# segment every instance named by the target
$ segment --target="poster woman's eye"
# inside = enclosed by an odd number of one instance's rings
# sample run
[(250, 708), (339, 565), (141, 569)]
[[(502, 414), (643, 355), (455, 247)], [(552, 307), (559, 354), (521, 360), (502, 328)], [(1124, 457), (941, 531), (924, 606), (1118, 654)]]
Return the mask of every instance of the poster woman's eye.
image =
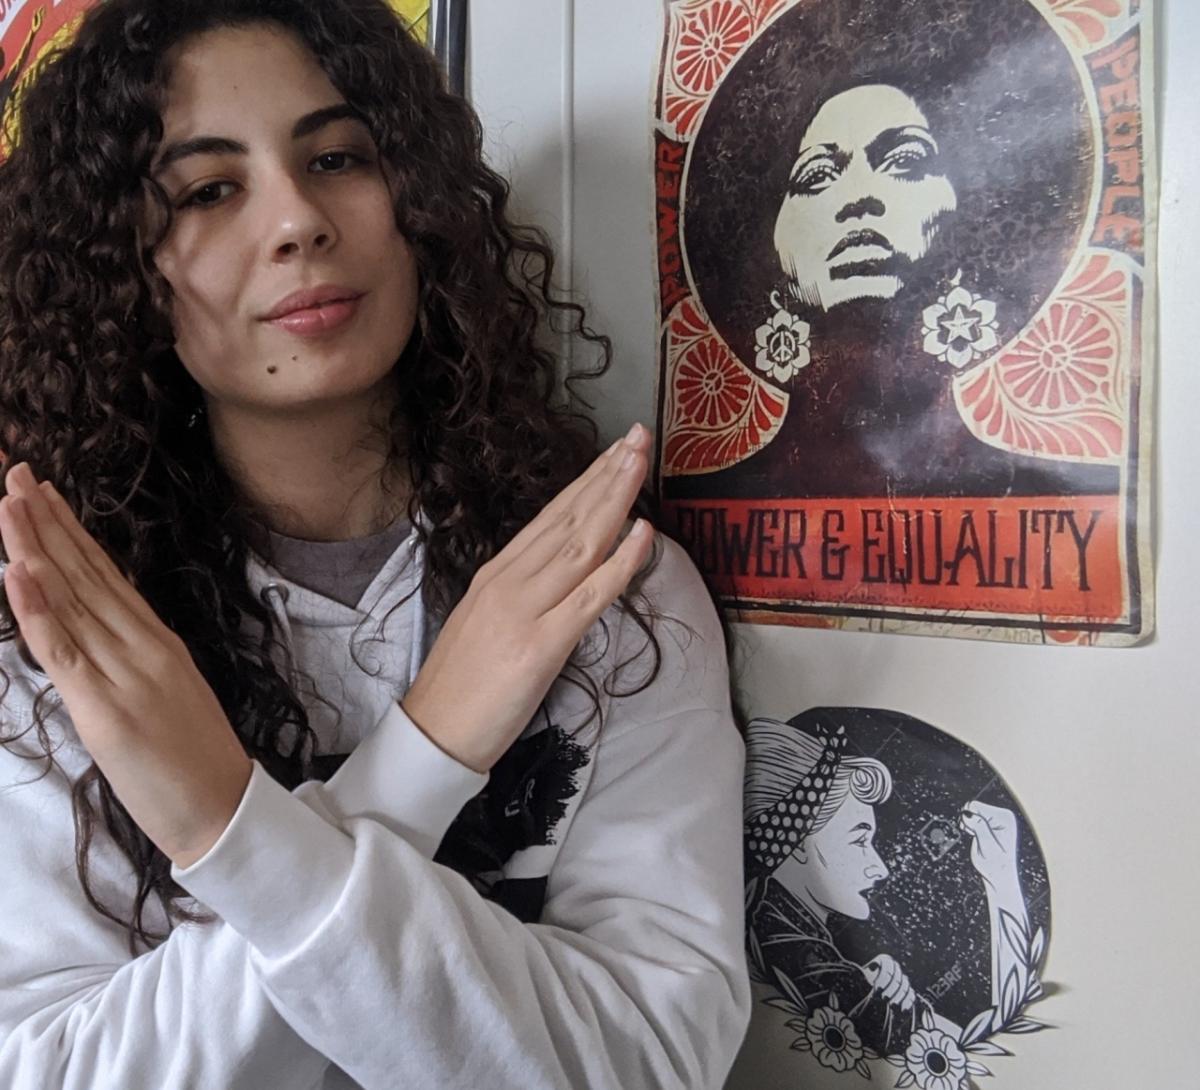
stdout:
[(805, 160), (793, 173), (788, 188), (788, 194), (804, 196), (814, 195), (829, 187), (841, 174), (833, 157), (821, 156), (817, 158)]
[(910, 136), (890, 150), (881, 160), (877, 169), (881, 172), (900, 177), (919, 178), (929, 173), (931, 164), (935, 160), (937, 153), (936, 147), (931, 142), (921, 138)]

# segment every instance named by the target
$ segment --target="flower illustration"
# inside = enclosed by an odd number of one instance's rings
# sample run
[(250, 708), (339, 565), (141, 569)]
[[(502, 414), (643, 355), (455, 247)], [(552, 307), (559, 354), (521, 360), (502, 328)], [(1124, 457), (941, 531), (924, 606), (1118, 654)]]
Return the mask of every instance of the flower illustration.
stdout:
[(951, 290), (923, 312), (924, 351), (959, 369), (998, 347), (995, 303), (974, 295), (961, 285), (954, 285)]
[(843, 1073), (860, 1065), (864, 1057), (864, 1051), (861, 1040), (853, 1023), (838, 1007), (836, 996), (830, 994), (830, 1006), (817, 1009), (805, 1020), (802, 1034), (793, 1046), (803, 1051), (811, 1051), (821, 1065)]
[(687, 20), (681, 29), (675, 56), (675, 75), (682, 87), (695, 93), (707, 95), (728, 66), (748, 40), (753, 29), (751, 19), (743, 5), (732, 0), (719, 0)]
[(1031, 407), (1056, 411), (1110, 399), (1118, 354), (1113, 328), (1100, 312), (1082, 304), (1055, 301), (1001, 360), (1000, 368), (1006, 384), (1018, 401)]
[(675, 388), (678, 405), (687, 420), (710, 428), (728, 426), (738, 417), (750, 396), (752, 380), (748, 372), (741, 368), (717, 339), (709, 338), (698, 342), (682, 355), (676, 369)]
[(771, 301), (777, 307), (775, 315), (756, 329), (756, 349), (755, 366), (761, 371), (770, 375), (779, 382), (787, 382), (810, 363), (811, 357), (809, 348), (810, 328), (808, 323), (794, 316), (785, 308), (779, 305), (778, 294), (774, 293)]
[(1050, 6), (1058, 17), (1068, 22), (1081, 38), (1088, 48), (1093, 48), (1104, 40), (1108, 32), (1107, 22), (1120, 18), (1123, 8), (1119, 0), (1050, 0)]
[(969, 1060), (953, 1036), (937, 1028), (927, 1025), (913, 1033), (904, 1056), (904, 1069), (896, 1083), (896, 1087), (905, 1087), (915, 1083), (919, 1090), (962, 1090), (966, 1081)]

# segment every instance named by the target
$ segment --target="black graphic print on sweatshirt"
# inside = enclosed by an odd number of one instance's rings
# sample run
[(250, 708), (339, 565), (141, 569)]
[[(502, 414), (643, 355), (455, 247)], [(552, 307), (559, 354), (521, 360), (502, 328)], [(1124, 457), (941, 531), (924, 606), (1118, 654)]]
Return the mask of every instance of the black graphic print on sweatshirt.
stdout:
[(554, 844), (554, 830), (565, 814), (568, 802), (580, 789), (575, 775), (589, 760), (588, 750), (571, 739), (559, 726), (552, 724), (535, 734), (517, 741), (493, 767), (487, 786), (465, 805), (451, 825), (434, 859), (468, 877), (483, 895), (502, 905), (525, 922), (537, 921), (544, 903), (546, 878), (488, 880), (482, 876), (499, 871), (515, 852), (534, 846)]

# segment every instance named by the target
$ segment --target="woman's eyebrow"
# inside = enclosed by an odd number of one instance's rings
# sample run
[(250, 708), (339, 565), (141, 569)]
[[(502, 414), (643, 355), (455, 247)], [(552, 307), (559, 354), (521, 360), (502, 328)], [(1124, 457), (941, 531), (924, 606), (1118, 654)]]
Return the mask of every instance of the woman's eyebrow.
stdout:
[[(169, 144), (163, 151), (156, 166), (152, 170), (152, 176), (158, 176), (174, 164), (190, 156), (205, 154), (248, 154), (249, 150), (245, 144), (232, 138), (208, 135), (202, 135)], [(314, 110), (295, 121), (291, 134), (293, 140), (301, 139), (338, 120), (348, 119), (367, 124), (366, 118), (355, 108), (346, 102)]]

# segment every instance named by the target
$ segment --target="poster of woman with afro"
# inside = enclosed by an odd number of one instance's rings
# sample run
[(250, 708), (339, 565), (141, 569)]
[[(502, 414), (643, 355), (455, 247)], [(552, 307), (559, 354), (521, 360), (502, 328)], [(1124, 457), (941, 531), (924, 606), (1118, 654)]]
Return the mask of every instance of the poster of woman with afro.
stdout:
[(733, 619), (1024, 641), (1122, 645), (1142, 640), (1154, 627), (1148, 525), (1154, 195), (1149, 14), (1137, 0), (670, 0), (654, 110), (659, 303), (659, 488), (673, 530), (720, 589)]

